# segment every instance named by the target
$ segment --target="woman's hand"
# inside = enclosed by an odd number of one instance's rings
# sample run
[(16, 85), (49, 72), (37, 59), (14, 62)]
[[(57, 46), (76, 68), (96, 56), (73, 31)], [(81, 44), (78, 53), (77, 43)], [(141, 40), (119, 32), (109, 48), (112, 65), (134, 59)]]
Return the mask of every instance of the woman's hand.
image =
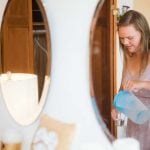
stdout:
[(111, 116), (114, 121), (116, 121), (118, 117), (118, 113), (116, 109), (114, 108), (112, 108), (111, 112)]
[(132, 92), (136, 92), (143, 88), (144, 88), (145, 82), (146, 81), (132, 80), (126, 80), (123, 84), (123, 90), (132, 91)]

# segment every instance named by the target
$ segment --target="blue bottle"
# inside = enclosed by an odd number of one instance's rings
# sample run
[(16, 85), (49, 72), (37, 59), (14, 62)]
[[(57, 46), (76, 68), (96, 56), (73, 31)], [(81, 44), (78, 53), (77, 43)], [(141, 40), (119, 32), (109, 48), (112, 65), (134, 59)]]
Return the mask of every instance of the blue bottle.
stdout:
[(115, 108), (115, 109), (124, 114), (130, 119), (134, 122), (138, 124), (142, 124), (149, 120), (150, 118), (150, 109), (147, 108), (135, 95), (130, 92), (126, 91), (120, 91), (114, 98), (113, 105)]

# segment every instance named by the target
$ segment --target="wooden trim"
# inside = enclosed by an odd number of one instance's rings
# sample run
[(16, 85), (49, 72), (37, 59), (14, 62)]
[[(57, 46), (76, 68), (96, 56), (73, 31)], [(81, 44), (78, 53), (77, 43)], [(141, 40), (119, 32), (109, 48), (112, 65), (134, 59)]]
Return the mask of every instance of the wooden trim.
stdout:
[[(110, 58), (111, 56), (110, 60), (112, 61), (109, 61), (113, 64), (110, 66), (114, 66), (110, 69), (111, 73), (111, 90), (112, 88), (111, 93), (111, 103), (113, 103), (113, 99), (116, 93), (117, 86), (116, 83), (117, 82), (116, 79), (116, 64), (117, 66), (116, 59), (117, 61), (116, 56), (116, 33), (117, 27), (116, 22), (117, 24), (117, 18), (116, 14), (112, 13), (116, 10), (117, 3), (116, 5), (117, 1), (115, 0), (109, 0), (111, 1), (110, 4), (111, 2), (110, 9), (110, 25), (111, 23), (112, 27), (110, 27), (110, 34), (111, 32), (110, 38), (114, 40), (111, 40), (110, 43), (110, 47), (111, 45), (110, 49), (112, 49), (111, 53), (110, 54)], [(115, 124), (113, 120), (111, 118), (111, 132), (115, 137), (117, 136), (117, 132)], [(112, 110), (112, 107), (111, 108)]]

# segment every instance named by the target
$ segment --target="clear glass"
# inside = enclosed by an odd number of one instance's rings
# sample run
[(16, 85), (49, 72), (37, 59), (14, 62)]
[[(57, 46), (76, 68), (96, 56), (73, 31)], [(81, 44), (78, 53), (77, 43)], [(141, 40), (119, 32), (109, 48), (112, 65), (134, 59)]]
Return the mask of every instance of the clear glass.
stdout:
[(125, 116), (122, 115), (122, 113), (118, 112), (118, 115), (116, 120), (115, 123), (116, 126), (124, 126), (125, 124)]

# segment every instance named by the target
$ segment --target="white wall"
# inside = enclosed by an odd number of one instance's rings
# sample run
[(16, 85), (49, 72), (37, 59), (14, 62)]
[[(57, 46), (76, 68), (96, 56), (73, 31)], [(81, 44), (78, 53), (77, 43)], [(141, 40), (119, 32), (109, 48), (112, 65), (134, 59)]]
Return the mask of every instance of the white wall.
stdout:
[(4, 7), (6, 4), (8, 0), (3, 1), (5, 0), (1, 0), (0, 3), (0, 25), (1, 27), (2, 16), (3, 18), (3, 13), (5, 9), (5, 7)]
[(117, 4), (118, 8), (122, 8), (123, 5), (128, 6), (132, 9), (133, 3), (134, 0), (117, 0)]
[[(110, 150), (112, 149), (111, 145), (106, 137), (102, 131), (100, 126), (96, 118), (94, 111), (92, 107), (89, 90), (89, 46), (90, 28), (94, 12), (99, 1), (99, 0), (61, 0), (43, 0), (46, 10), (51, 33), (52, 57), (51, 81), (46, 104), (43, 112), (56, 119), (61, 121), (75, 123), (76, 127), (76, 130), (71, 150), (80, 150), (82, 145), (91, 144), (99, 144), (101, 149), (106, 150)], [(3, 131), (12, 128), (18, 130), (24, 137), (23, 147), (22, 150), (29, 150), (33, 135), (38, 125), (38, 120), (31, 125), (27, 126), (22, 126), (18, 124), (13, 120), (8, 112), (3, 99), (2, 94), (0, 89), (0, 116), (1, 120), (0, 129), (0, 133), (2, 136)], [(4, 10), (3, 6), (5, 5), (6, 0), (0, 0), (0, 11)]]
[(149, 24), (150, 24), (150, 11), (149, 13), (150, 7), (150, 0), (141, 0), (143, 1), (139, 0), (134, 0), (133, 5), (133, 9), (134, 9), (142, 13), (146, 18)]

